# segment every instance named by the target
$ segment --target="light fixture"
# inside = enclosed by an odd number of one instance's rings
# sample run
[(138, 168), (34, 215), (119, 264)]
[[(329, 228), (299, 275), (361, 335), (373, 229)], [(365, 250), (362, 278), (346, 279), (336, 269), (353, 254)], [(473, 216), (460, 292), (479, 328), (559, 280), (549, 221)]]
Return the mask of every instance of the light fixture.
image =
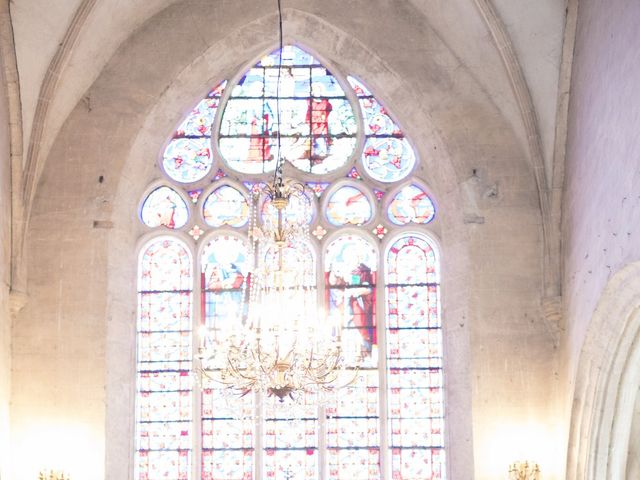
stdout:
[(71, 476), (62, 471), (48, 470), (41, 470), (38, 475), (38, 480), (70, 480)]
[(509, 470), (509, 480), (540, 480), (540, 470), (538, 464), (533, 462), (523, 461), (518, 461), (510, 465)]
[(202, 375), (223, 385), (225, 391), (236, 397), (255, 392), (262, 401), (272, 399), (277, 404), (306, 401), (305, 396), (319, 399), (324, 395), (349, 384), (355, 379), (362, 356), (361, 347), (352, 340), (342, 338), (340, 321), (327, 319), (319, 305), (316, 275), (309, 241), (310, 203), (303, 184), (284, 178), (285, 159), (281, 149), (280, 128), (280, 79), (283, 45), (281, 5), (278, 0), (279, 28), (279, 59), (276, 92), (276, 127), (277, 152), (272, 183), (263, 185), (254, 192), (249, 227), (249, 258), (254, 261), (244, 282), (243, 305), (239, 307), (229, 328), (206, 328), (201, 332), (199, 350), (200, 371)]

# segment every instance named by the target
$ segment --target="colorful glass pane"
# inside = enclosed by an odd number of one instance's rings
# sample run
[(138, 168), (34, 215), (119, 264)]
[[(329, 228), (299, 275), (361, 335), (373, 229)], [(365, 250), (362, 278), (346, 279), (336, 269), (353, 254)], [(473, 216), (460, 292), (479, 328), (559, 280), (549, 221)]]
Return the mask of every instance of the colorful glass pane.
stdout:
[(227, 82), (223, 81), (213, 89), (209, 93), (205, 98), (201, 100), (198, 104), (189, 114), (175, 132), (174, 138), (185, 137), (211, 137), (211, 130), (221, 97)]
[(358, 180), (362, 180), (362, 177), (355, 166), (349, 172), (347, 175), (347, 178), (350, 178)]
[(193, 403), (191, 372), (193, 355), (191, 310), (192, 306), (191, 278), (191, 259), (184, 245), (175, 239), (160, 238), (150, 243), (140, 256), (138, 287), (136, 402), (136, 430), (135, 479), (146, 480), (160, 478), (189, 479), (191, 475), (191, 451), (193, 439)]
[(203, 191), (203, 189), (194, 189), (196, 190), (191, 190), (187, 192), (193, 203), (196, 204), (198, 201)]
[(369, 90), (362, 83), (352, 76), (348, 76), (347, 79), (354, 91), (358, 97), (371, 97), (373, 96)]
[(363, 165), (366, 172), (374, 179), (383, 182), (393, 182), (398, 181), (406, 177), (413, 168), (415, 161), (415, 156), (413, 150), (406, 139), (402, 139), (389, 137), (368, 137), (365, 143), (363, 154)]
[(142, 220), (147, 226), (152, 228), (160, 226), (164, 226), (171, 229), (181, 228), (188, 222), (188, 208), (186, 203), (176, 191), (166, 186), (162, 186), (152, 191), (144, 201), (141, 213)]
[(341, 326), (344, 339), (349, 343), (358, 346), (360, 354), (373, 364), (376, 364), (377, 350), (377, 340), (375, 314), (375, 291), (377, 264), (377, 252), (370, 242), (362, 237), (354, 235), (343, 235), (334, 240), (328, 245), (325, 255), (325, 290), (327, 310), (330, 320)]
[(345, 388), (339, 391), (335, 396), (325, 407), (327, 415), (327, 464), (328, 478), (338, 480), (360, 479), (365, 480), (376, 480), (380, 479), (379, 448), (379, 377), (377, 368), (372, 368), (359, 371), (356, 380)]
[[(318, 479), (319, 472), (318, 461), (318, 441), (317, 398), (309, 393), (302, 398), (300, 404), (295, 406), (297, 418), (292, 420), (292, 411), (274, 405), (267, 400), (264, 407), (265, 420), (263, 424), (264, 430), (263, 440), (264, 444), (264, 460), (265, 478), (286, 480), (296, 478), (303, 480), (313, 480)], [(274, 399), (273, 403), (279, 401)]]
[(183, 183), (188, 183), (197, 181), (203, 178), (209, 171), (212, 165), (212, 161), (209, 138), (178, 138), (171, 141), (164, 151), (163, 160), (163, 167), (166, 174), (175, 181)]
[(328, 474), (327, 478), (330, 480), (377, 480), (381, 479), (380, 470), (379, 448), (337, 449), (327, 448), (328, 466)]
[(440, 480), (445, 479), (445, 453), (444, 449), (401, 449), (392, 449), (391, 461), (392, 467), (392, 478), (397, 479), (417, 479)]
[(244, 283), (247, 276), (249, 263), (247, 248), (240, 238), (233, 236), (226, 235), (216, 237), (204, 248), (202, 256), (202, 287), (205, 294), (204, 311), (207, 327), (223, 331), (225, 326), (228, 327), (233, 320), (239, 321), (239, 315), (242, 309)]
[(361, 82), (352, 77), (347, 77), (348, 81), (358, 97), (364, 121), (365, 131), (365, 144), (362, 159), (365, 170), (373, 179), (386, 183), (399, 181), (407, 176), (412, 170), (415, 164), (415, 153), (400, 128), (391, 118), (381, 104)]
[(387, 283), (391, 285), (395, 284), (406, 285), (415, 284), (413, 285), (428, 284), (436, 285), (439, 281), (439, 277), (437, 261), (435, 251), (429, 242), (422, 237), (411, 235), (407, 235), (398, 240), (390, 247), (389, 251), (387, 269)]
[(327, 220), (332, 224), (337, 226), (348, 225), (362, 225), (370, 221), (373, 213), (372, 205), (364, 192), (357, 188), (350, 186), (343, 186), (334, 192), (329, 198), (326, 209)]
[(264, 182), (257, 182), (243, 181), (242, 183), (248, 191), (254, 194), (260, 194), (266, 186), (267, 184)]
[(214, 176), (212, 181), (217, 181), (221, 179), (222, 178), (227, 176), (225, 172), (221, 169), (218, 169), (215, 175)]
[(404, 137), (398, 125), (391, 119), (382, 105), (373, 97), (366, 98), (360, 98), (359, 102), (364, 115), (365, 135), (372, 136), (387, 136)]
[(438, 266), (434, 249), (426, 238), (415, 235), (405, 235), (393, 243), (389, 249), (386, 260), (387, 322), (387, 410), (392, 478), (444, 479), (444, 417), (443, 400), (442, 337), (438, 308), (439, 303)]
[[(202, 386), (201, 407), (202, 462), (201, 473), (203, 479), (216, 480), (246, 480), (252, 478), (254, 449), (253, 444), (253, 422), (249, 419), (254, 409), (252, 395), (247, 395), (234, 401), (233, 407), (229, 406), (223, 392), (224, 386), (214, 381), (205, 381)], [(203, 318), (206, 325), (215, 332), (215, 337), (221, 339), (232, 330), (234, 322), (241, 322), (244, 298), (244, 284), (247, 277), (249, 262), (247, 248), (243, 240), (235, 236), (226, 235), (214, 237), (203, 249), (201, 261), (202, 267), (201, 279)], [(247, 419), (238, 419), (238, 411), (243, 412)]]
[(306, 448), (305, 447), (292, 449), (266, 449), (264, 457), (264, 467), (266, 471), (266, 478), (277, 480), (289, 480), (294, 478), (302, 480), (316, 480), (319, 478), (318, 473), (318, 453), (317, 448)]
[(239, 450), (225, 449), (215, 450), (203, 449), (202, 454), (202, 480), (251, 480), (253, 477), (253, 450)]
[(409, 223), (426, 224), (432, 221), (435, 215), (435, 208), (431, 199), (427, 193), (419, 187), (415, 185), (408, 185), (402, 189), (395, 195), (388, 208), (388, 215), (391, 222), (398, 225), (404, 225)]
[[(213, 480), (244, 480), (252, 478), (253, 464), (253, 435), (254, 423), (251, 419), (255, 407), (252, 395), (247, 395), (241, 398), (234, 399), (232, 408), (220, 385), (210, 380), (205, 380), (202, 391), (202, 478)], [(242, 412), (246, 419), (240, 420), (236, 417), (238, 412)]]
[(233, 227), (242, 227), (248, 222), (249, 216), (249, 205), (246, 199), (237, 189), (227, 185), (223, 185), (212, 192), (207, 198), (204, 203), (203, 210), (205, 221), (209, 226), (218, 227), (225, 225)]
[(329, 182), (306, 182), (307, 187), (308, 187), (313, 190), (317, 197), (321, 197), (321, 196), (330, 184)]
[(141, 331), (148, 332), (161, 332), (169, 330), (175, 331), (182, 330), (182, 326), (189, 323), (191, 303), (191, 295), (189, 292), (177, 294), (173, 292), (150, 292), (152, 293), (141, 292), (139, 295), (139, 311), (138, 324)]
[(135, 477), (141, 480), (170, 479), (181, 480), (188, 480), (191, 476), (191, 450), (179, 450), (175, 451), (163, 450), (156, 451), (152, 450), (141, 450), (137, 456), (135, 465), (136, 471)]
[(145, 250), (140, 261), (139, 291), (143, 292), (154, 291), (164, 291), (191, 290), (191, 258), (185, 246), (178, 240), (166, 237), (162, 237), (153, 241)]
[[(320, 65), (314, 57), (308, 53), (296, 47), (290, 46), (285, 46), (282, 51), (282, 66), (295, 66), (300, 65), (307, 66)], [(261, 59), (257, 66), (268, 67), (278, 66), (279, 61), (279, 52), (275, 51)]]
[[(282, 66), (277, 51), (265, 57), (246, 73), (234, 88), (222, 115), (219, 139), (220, 152), (231, 168), (242, 173), (260, 173), (272, 171), (279, 156), (306, 173), (321, 174), (331, 172), (343, 166), (353, 154), (356, 144), (357, 125), (353, 110), (342, 88), (333, 75), (323, 67), (310, 55), (297, 47), (289, 45), (282, 48)], [(278, 128), (280, 136), (280, 147), (277, 141)]]

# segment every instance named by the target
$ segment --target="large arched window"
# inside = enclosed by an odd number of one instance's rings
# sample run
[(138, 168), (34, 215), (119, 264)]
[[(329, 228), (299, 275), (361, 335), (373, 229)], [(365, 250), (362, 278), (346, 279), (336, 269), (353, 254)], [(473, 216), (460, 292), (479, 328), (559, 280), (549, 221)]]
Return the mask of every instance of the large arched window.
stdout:
[[(246, 480), (250, 479), (421, 480), (445, 478), (442, 341), (439, 301), (439, 256), (429, 228), (437, 218), (427, 179), (416, 175), (419, 159), (397, 123), (360, 80), (331, 73), (312, 55), (291, 44), (279, 51), (266, 56), (236, 79), (216, 85), (181, 122), (159, 157), (163, 177), (149, 186), (139, 206), (140, 219), (151, 231), (140, 249), (138, 274), (137, 375), (135, 458), (135, 480)], [(236, 407), (248, 415), (230, 415), (224, 407), (221, 386), (209, 381), (194, 382), (192, 374), (196, 330), (204, 324), (221, 336), (228, 334), (242, 305), (248, 265), (247, 235), (252, 191), (271, 179), (276, 156), (286, 159), (286, 175), (307, 185), (304, 210), (312, 235), (305, 250), (309, 285), (320, 290), (328, 317), (341, 323), (344, 333), (358, 343), (366, 359), (355, 381), (325, 404), (309, 403), (302, 421), (291, 423), (286, 418), (253, 415), (257, 407), (251, 394), (238, 399)], [(258, 209), (259, 222), (269, 222), (274, 209), (267, 202)], [(280, 67), (279, 122), (275, 120), (277, 72)], [(278, 153), (277, 128), (281, 139)]]

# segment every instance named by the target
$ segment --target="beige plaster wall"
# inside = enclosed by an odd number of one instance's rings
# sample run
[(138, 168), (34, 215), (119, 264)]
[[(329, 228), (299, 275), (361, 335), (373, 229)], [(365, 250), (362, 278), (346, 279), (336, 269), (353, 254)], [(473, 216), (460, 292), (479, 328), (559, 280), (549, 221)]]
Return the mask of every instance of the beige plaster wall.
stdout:
[[(52, 149), (39, 186), (29, 234), (29, 302), (19, 316), (14, 332), (13, 451), (17, 462), (13, 480), (29, 480), (40, 463), (58, 461), (78, 479), (130, 478), (132, 457), (136, 246), (145, 232), (137, 220), (136, 207), (147, 184), (160, 176), (156, 157), (176, 124), (208, 87), (231, 75), (276, 44), (275, 16), (265, 13), (257, 2), (240, 0), (218, 4), (189, 0), (165, 9), (140, 29), (119, 49), (66, 121)], [(541, 316), (541, 221), (535, 184), (530, 166), (510, 122), (420, 12), (407, 3), (381, 1), (345, 14), (345, 1), (300, 1), (285, 13), (285, 34), (318, 53), (342, 72), (359, 75), (397, 117), (417, 149), (423, 166), (417, 174), (436, 191), (442, 223), (438, 233), (443, 251), (443, 305), (446, 341), (449, 478), (487, 480), (504, 476), (509, 462), (530, 454), (543, 465), (546, 480), (559, 479), (562, 438), (554, 437), (556, 381), (554, 345)], [(46, 452), (27, 460), (34, 441), (56, 445), (57, 457), (47, 457)], [(198, 32), (197, 42), (184, 35), (185, 30)], [(69, 432), (56, 442), (55, 428)]]
[(609, 278), (626, 265), (640, 259), (640, 129), (640, 97), (637, 86), (640, 81), (640, 4), (633, 0), (585, 0), (580, 2), (572, 80), (567, 147), (566, 174), (563, 211), (564, 291), (564, 307), (567, 331), (564, 349), (564, 362), (567, 367), (569, 379), (573, 378), (584, 337), (596, 305)]
[[(640, 119), (640, 97), (637, 86), (640, 81), (640, 32), (637, 27), (640, 21), (640, 4), (632, 0), (584, 0), (579, 3), (569, 114), (562, 230), (564, 259), (563, 285), (564, 317), (566, 329), (562, 347), (563, 373), (567, 379), (567, 411), (571, 410), (571, 440), (568, 458), (568, 478), (603, 478), (610, 464), (620, 465), (607, 457), (621, 452), (608, 451), (607, 446), (626, 440), (611, 433), (611, 426), (624, 411), (616, 402), (631, 406), (634, 398), (618, 399), (616, 362), (627, 362), (620, 345), (627, 337), (634, 338), (638, 331), (626, 331), (627, 316), (638, 307), (638, 284), (633, 277), (623, 284), (615, 280), (640, 259), (640, 134), (637, 126)], [(613, 307), (624, 302), (628, 305), (619, 312)], [(613, 281), (618, 290), (608, 287)]]
[(0, 216), (0, 478), (7, 478), (9, 461), (10, 415), (9, 417), (11, 378), (11, 320), (9, 304), (10, 274), (11, 218), (11, 177), (9, 147), (9, 124), (8, 103), (6, 95), (4, 75), (0, 72)]

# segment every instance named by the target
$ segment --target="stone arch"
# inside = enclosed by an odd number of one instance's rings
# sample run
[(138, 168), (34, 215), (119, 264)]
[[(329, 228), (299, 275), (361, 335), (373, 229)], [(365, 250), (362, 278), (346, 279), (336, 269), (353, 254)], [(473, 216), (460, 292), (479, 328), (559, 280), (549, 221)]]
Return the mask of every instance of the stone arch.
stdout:
[(572, 410), (567, 479), (610, 480), (626, 478), (627, 460), (635, 407), (640, 386), (640, 281), (640, 261), (626, 266), (612, 277), (603, 291), (589, 327), (578, 365)]

